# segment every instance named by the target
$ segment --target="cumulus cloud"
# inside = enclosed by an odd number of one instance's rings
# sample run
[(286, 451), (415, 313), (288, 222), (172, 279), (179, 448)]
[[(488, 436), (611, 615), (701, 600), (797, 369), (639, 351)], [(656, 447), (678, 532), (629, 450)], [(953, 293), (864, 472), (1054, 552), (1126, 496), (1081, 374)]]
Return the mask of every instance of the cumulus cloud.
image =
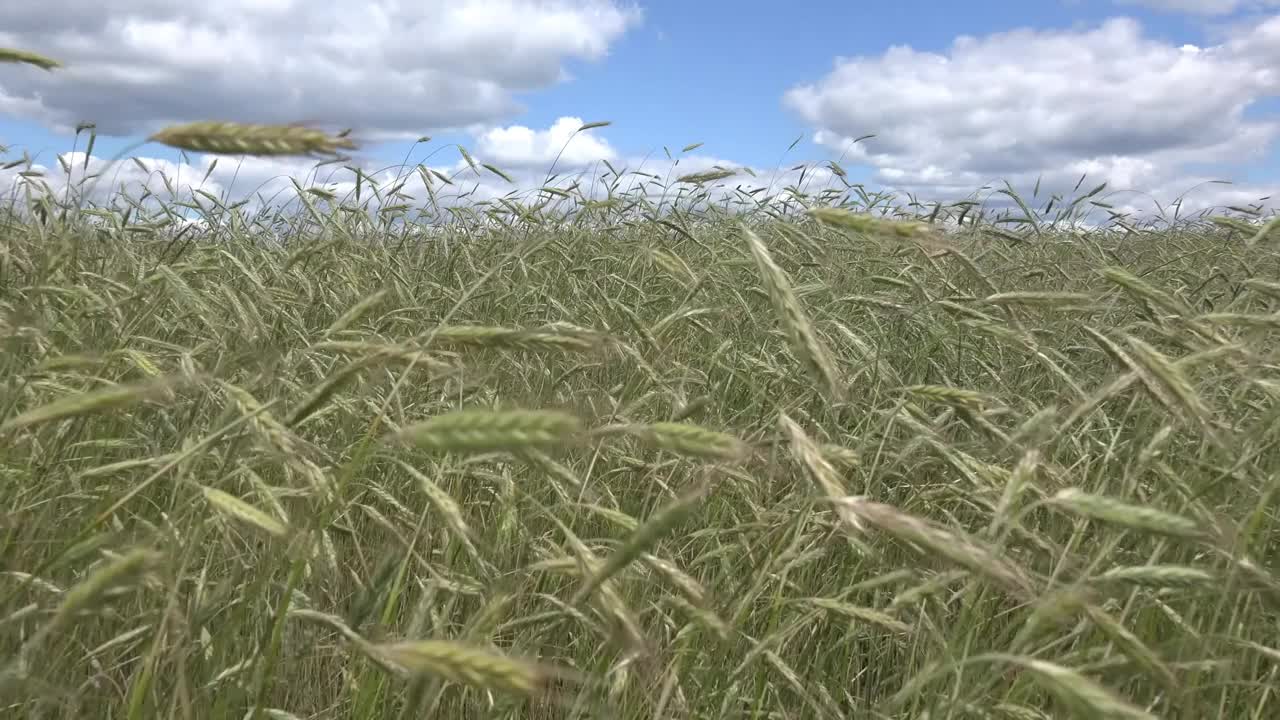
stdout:
[[(965, 195), (983, 185), (1004, 179), (1023, 189), (1039, 181), (1044, 189), (1069, 189), (1087, 172), (1092, 182), (1168, 195), (1207, 179), (1188, 168), (1260, 159), (1280, 133), (1277, 117), (1253, 117), (1247, 110), (1259, 100), (1280, 95), (1280, 15), (1249, 27), (1215, 47), (1178, 46), (1145, 36), (1135, 20), (1115, 18), (1091, 29), (1052, 31), (1018, 30), (979, 37), (958, 37), (946, 52), (926, 52), (899, 45), (876, 57), (839, 58), (831, 72), (816, 82), (792, 87), (783, 102), (815, 129), (815, 141), (875, 169), (876, 180), (893, 187), (942, 198)], [(1264, 194), (1275, 188), (1246, 188), (1229, 191)], [(874, 133), (877, 137), (854, 145), (851, 139)], [(1220, 193), (1223, 186), (1208, 186), (1203, 192)]]
[(493, 163), (503, 168), (535, 168), (545, 171), (559, 157), (558, 166), (581, 167), (600, 160), (615, 161), (619, 155), (601, 136), (590, 131), (583, 133), (577, 131), (585, 124), (580, 117), (560, 117), (548, 130), (535, 130), (519, 125), (496, 127), (483, 131), (478, 138), (477, 151)]
[(0, 45), (37, 51), (68, 63), (56, 73), (10, 72), (0, 82), (0, 110), (62, 128), (87, 120), (107, 134), (138, 134), (166, 122), (230, 118), (244, 121), (330, 123), (360, 128), (368, 137), (408, 137), (427, 131), (493, 122), (518, 109), (513, 93), (546, 87), (566, 77), (566, 61), (602, 59), (613, 42), (642, 19), (638, 10), (605, 0), (373, 0), (357, 3), (317, 3), (300, 0), (227, 0), (216, 3), (179, 3), (168, 0), (46, 0), (0, 3)]

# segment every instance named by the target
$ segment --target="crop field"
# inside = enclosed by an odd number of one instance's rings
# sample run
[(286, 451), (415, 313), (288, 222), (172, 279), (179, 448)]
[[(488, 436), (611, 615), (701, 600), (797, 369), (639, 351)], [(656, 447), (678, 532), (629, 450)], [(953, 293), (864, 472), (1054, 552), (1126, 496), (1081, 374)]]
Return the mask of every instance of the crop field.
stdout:
[[(410, 166), (389, 184), (362, 177), (351, 194), (303, 184), (292, 201), (263, 206), (210, 195), (104, 193), (110, 177), (51, 191), (48, 176), (26, 172), (0, 208), (0, 716), (18, 718), (1066, 718), (1268, 719), (1280, 715), (1280, 263), (1277, 222), (1247, 208), (1143, 220), (1109, 214), (1105, 188), (1083, 185), (1073, 198), (1004, 192), (1002, 206), (917, 204), (840, 182), (735, 194), (729, 174), (639, 179), (614, 169), (497, 202), (449, 204), (450, 179)], [(156, 135), (171, 147), (253, 155), (344, 150), (346, 142), (318, 131), (200, 124)], [(468, 172), (497, 172), (463, 153)]]

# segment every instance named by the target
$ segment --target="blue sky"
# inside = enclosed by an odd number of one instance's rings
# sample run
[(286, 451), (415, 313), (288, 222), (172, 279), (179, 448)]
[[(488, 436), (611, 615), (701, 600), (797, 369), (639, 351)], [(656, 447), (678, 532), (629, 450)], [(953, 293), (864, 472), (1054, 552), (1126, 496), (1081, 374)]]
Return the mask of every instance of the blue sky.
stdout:
[[(1061, 27), (1097, 23), (1116, 13), (1111, 2), (1048, 2), (899, 0), (889, 3), (682, 2), (662, 0), (644, 3), (645, 27), (622, 38), (605, 62), (574, 64), (574, 81), (528, 97), (529, 113), (519, 120), (532, 126), (545, 126), (569, 109), (591, 107), (598, 117), (616, 119), (619, 126), (608, 133), (618, 144), (639, 151), (706, 140), (711, 149), (744, 162), (770, 165), (797, 136), (809, 134), (806, 124), (782, 106), (781, 97), (792, 85), (826, 74), (837, 55), (879, 55), (892, 45), (905, 44), (923, 50), (945, 50), (958, 34), (979, 35), (1022, 27)], [(1151, 32), (1182, 42), (1204, 42), (1204, 33), (1185, 17), (1125, 7), (1129, 14), (1141, 17)]]
[[(803, 139), (783, 164), (838, 158), (853, 135), (879, 135), (843, 162), (855, 179), (943, 198), (1001, 177), (1024, 185), (1044, 176), (1061, 186), (1085, 171), (1119, 185), (1168, 194), (1214, 175), (1238, 182), (1223, 201), (1268, 193), (1280, 183), (1280, 152), (1274, 139), (1280, 115), (1280, 80), (1268, 66), (1280, 66), (1280, 4), (1269, 0), (1098, 0), (853, 3), (699, 2), (596, 0), (425, 2), (413, 12), (387, 2), (382, 21), (291, 0), (223, 0), (206, 16), (178, 1), (122, 0), (110, 8), (84, 0), (49, 0), (0, 10), (0, 44), (41, 51), (85, 68), (110, 64), (115, 72), (106, 80), (68, 70), (49, 76), (29, 68), (0, 70), (0, 143), (26, 148), (46, 162), (69, 147), (71, 118), (95, 119), (124, 138), (99, 138), (98, 154), (116, 152), (158, 122), (218, 118), (254, 121), (337, 121), (373, 136), (431, 134), (437, 143), (459, 142), (498, 166), (531, 173), (546, 152), (510, 148), (512, 133), (484, 135), (496, 129), (528, 129), (536, 146), (561, 118), (615, 122), (591, 135), (600, 142), (577, 153), (579, 165), (601, 157), (633, 163), (699, 141), (706, 161), (771, 169), (793, 139)], [(370, 143), (360, 158), (371, 164), (401, 161), (405, 142)], [(404, 74), (389, 80), (378, 78), (379, 62)], [(147, 146), (135, 154), (172, 157), (163, 147)], [(448, 6), (470, 8), (438, 23)], [(362, 24), (350, 38), (336, 33), (353, 22)], [(336, 99), (353, 87), (360, 96), (347, 103)], [(1060, 56), (1086, 52), (1079, 67)], [(968, 49), (956, 49), (959, 36), (971, 37)], [(1210, 49), (1193, 57), (1179, 47)], [(856, 59), (841, 72), (837, 58)], [(214, 91), (189, 92), (212, 81)]]

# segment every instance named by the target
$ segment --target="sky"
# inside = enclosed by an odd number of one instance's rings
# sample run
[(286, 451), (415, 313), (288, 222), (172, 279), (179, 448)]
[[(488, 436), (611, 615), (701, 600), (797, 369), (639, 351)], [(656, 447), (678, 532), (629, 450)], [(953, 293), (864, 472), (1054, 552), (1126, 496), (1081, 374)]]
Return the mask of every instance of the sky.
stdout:
[[(928, 200), (954, 201), (1007, 181), (1021, 191), (1068, 192), (1086, 175), (1090, 187), (1104, 181), (1127, 209), (1171, 201), (1186, 193), (1189, 206), (1280, 205), (1280, 0), (1075, 0), (870, 3), (634, 0), (366, 0), (357, 4), (291, 0), (112, 0), (46, 0), (0, 5), (0, 46), (40, 52), (67, 64), (53, 73), (26, 66), (0, 66), (0, 144), (57, 170), (56, 155), (71, 150), (76, 123), (94, 122), (100, 134), (94, 156), (125, 150), (166, 171), (178, 171), (176, 151), (139, 142), (165, 124), (212, 119), (350, 128), (363, 145), (355, 160), (371, 172), (406, 160), (456, 172), (465, 169), (453, 142), (525, 185), (538, 186), (549, 170), (589, 172), (603, 160), (624, 168), (679, 174), (720, 166), (752, 169), (760, 179), (793, 165), (837, 160), (854, 181)], [(184, 174), (207, 188), (244, 190), (307, 172), (312, 162), (255, 159)], [(489, 175), (472, 178), (489, 197), (509, 191), (507, 181)], [(574, 135), (583, 123), (605, 120), (612, 125)], [(200, 170), (214, 159), (192, 157)]]

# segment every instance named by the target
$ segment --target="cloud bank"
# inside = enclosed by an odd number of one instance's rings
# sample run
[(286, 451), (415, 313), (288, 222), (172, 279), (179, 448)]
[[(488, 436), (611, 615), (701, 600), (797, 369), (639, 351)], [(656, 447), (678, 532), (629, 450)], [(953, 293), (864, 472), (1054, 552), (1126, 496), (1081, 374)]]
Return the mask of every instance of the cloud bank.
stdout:
[(0, 45), (38, 51), (68, 64), (57, 72), (6, 72), (0, 83), (0, 110), (62, 129), (89, 120), (105, 134), (137, 134), (171, 122), (224, 119), (252, 122), (305, 122), (357, 127), (373, 138), (413, 137), (428, 131), (497, 121), (519, 110), (514, 93), (548, 87), (566, 77), (565, 63), (571, 60), (598, 61), (605, 57), (611, 44), (641, 20), (640, 11), (606, 0), (372, 0), (356, 3), (319, 3), (300, 0), (227, 0), (215, 3), (179, 3), (166, 0), (45, 0), (0, 3)]
[[(783, 103), (814, 128), (817, 143), (872, 167), (879, 183), (929, 196), (957, 197), (994, 181), (1007, 180), (1020, 188), (1070, 189), (1083, 174), (1121, 188), (1136, 188), (1166, 197), (1212, 177), (1200, 168), (1261, 160), (1280, 134), (1280, 119), (1251, 111), (1260, 101), (1280, 96), (1280, 15), (1251, 26), (1215, 47), (1177, 46), (1145, 36), (1138, 22), (1121, 17), (1087, 30), (1022, 30), (956, 39), (945, 52), (926, 52), (899, 45), (876, 57), (838, 58), (827, 76), (789, 89)], [(1213, 200), (1241, 200), (1272, 192), (1274, 188), (1212, 188)], [(852, 139), (874, 133), (876, 138), (851, 146)]]

